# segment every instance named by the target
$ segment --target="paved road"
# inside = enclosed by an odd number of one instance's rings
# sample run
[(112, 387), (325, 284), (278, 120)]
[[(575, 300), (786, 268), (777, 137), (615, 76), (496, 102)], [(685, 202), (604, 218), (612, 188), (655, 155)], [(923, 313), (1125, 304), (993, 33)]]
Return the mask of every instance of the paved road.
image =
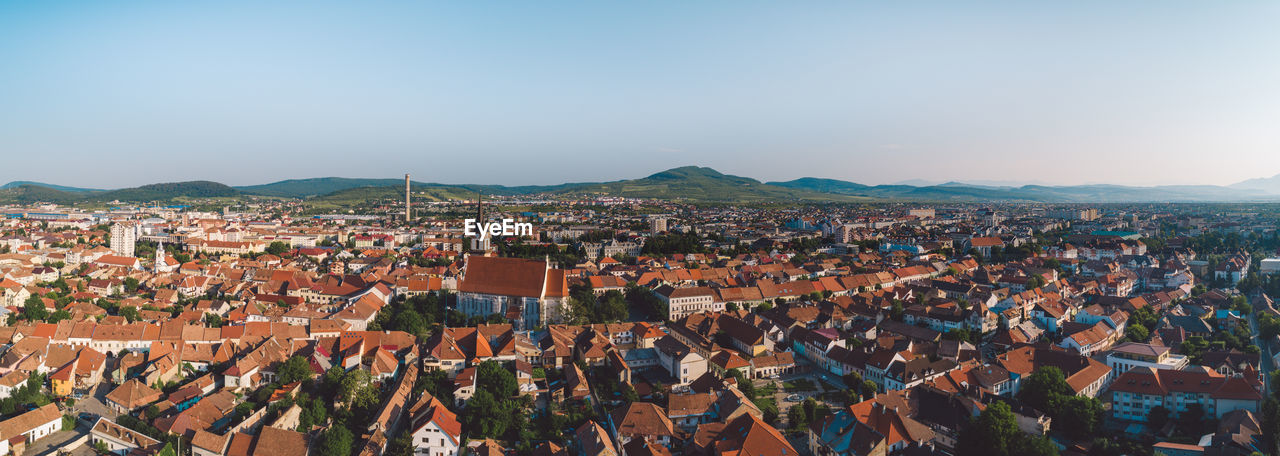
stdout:
[(86, 412), (99, 416), (104, 416), (114, 420), (116, 415), (110, 408), (105, 405), (105, 397), (115, 386), (105, 381), (99, 383), (91, 395), (77, 400), (71, 408), (71, 412), (73, 416), (78, 416), (79, 413)]
[(75, 430), (61, 430), (38, 440), (28, 447), (26, 454), (38, 455), (53, 454), (57, 454), (57, 450), (64, 448), (69, 443), (89, 433), (89, 424), (77, 423)]

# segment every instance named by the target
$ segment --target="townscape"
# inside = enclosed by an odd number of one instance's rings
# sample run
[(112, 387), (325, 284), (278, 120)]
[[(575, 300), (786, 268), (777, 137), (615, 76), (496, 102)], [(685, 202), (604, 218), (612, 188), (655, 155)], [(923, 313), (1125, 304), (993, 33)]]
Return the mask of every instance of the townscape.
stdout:
[[(1280, 291), (1279, 208), (1273, 204), (697, 203), (625, 197), (495, 197), (417, 202), (407, 187), (403, 197), (372, 198), (349, 210), (315, 210), (304, 201), (286, 198), (190, 199), (181, 204), (116, 201), (100, 206), (28, 203), (0, 207), (0, 453), (223, 455), (819, 455), (1225, 455), (1274, 454), (1280, 412), (1271, 377), (1280, 351), (1280, 314), (1270, 297)], [(465, 220), (528, 223), (534, 232), (521, 236), (463, 236)]]

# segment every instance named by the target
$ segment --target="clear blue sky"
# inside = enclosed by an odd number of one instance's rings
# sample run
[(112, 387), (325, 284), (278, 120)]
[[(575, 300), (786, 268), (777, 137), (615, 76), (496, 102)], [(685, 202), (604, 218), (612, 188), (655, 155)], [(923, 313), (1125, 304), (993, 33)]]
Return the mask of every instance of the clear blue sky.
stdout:
[(1141, 184), (1190, 183), (1227, 184), (1280, 171), (1280, 2), (1124, 1), (1055, 2), (771, 2), (311, 1), (0, 2), (0, 181), (35, 180), (68, 185), (116, 187), (203, 178), (240, 186), (302, 176), (393, 177), (409, 172), (422, 181), (521, 184), (627, 179), (690, 163), (768, 181), (815, 175), (875, 184), (911, 179)]

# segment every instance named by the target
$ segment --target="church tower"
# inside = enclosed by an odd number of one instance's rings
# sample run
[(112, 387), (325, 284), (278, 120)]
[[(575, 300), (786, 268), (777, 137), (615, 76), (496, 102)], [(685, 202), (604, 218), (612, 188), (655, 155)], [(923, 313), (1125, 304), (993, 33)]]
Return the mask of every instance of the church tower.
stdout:
[(166, 255), (165, 253), (163, 239), (160, 239), (157, 246), (155, 258), (154, 272), (158, 274), (162, 272), (162, 267), (165, 266), (165, 259)]
[[(492, 247), (490, 241), (490, 237), (484, 237), (477, 235), (471, 239), (471, 250), (477, 252), (482, 252), (481, 255), (484, 255), (491, 251)], [(481, 224), (485, 223), (483, 204), (483, 195), (477, 191), (476, 222)]]

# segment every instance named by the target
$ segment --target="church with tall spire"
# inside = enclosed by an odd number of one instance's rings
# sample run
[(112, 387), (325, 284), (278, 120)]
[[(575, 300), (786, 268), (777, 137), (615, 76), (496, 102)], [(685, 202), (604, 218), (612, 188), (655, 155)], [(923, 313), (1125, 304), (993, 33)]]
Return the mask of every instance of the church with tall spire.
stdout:
[[(487, 255), (493, 250), (491, 244), (490, 237), (475, 236), (471, 239), (470, 250), (475, 253), (481, 255)], [(483, 194), (477, 191), (476, 219), (476, 223), (485, 223), (483, 203)]]
[(163, 239), (160, 239), (157, 246), (155, 256), (154, 272), (158, 274), (163, 272), (162, 269), (166, 264), (165, 256), (164, 243)]

